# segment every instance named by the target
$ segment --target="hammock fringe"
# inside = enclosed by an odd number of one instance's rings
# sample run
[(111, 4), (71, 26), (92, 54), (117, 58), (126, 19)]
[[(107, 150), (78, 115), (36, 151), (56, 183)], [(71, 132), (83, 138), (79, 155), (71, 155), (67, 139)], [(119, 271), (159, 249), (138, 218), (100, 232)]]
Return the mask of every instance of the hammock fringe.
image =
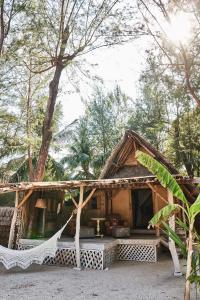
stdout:
[(65, 228), (73, 217), (74, 213), (73, 211), (72, 214), (63, 227), (48, 240), (39, 245), (33, 248), (25, 250), (19, 250), (9, 249), (2, 246), (0, 246), (0, 263), (2, 263), (6, 269), (10, 269), (17, 266), (23, 269), (25, 269), (29, 267), (33, 263), (41, 265), (47, 256), (51, 257), (55, 257), (57, 249), (58, 249), (57, 242)]

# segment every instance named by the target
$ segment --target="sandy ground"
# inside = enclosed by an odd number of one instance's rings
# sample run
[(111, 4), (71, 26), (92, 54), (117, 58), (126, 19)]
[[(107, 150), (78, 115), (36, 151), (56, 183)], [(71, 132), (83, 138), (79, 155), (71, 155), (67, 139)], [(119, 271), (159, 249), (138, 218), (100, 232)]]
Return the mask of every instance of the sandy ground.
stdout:
[[(160, 258), (158, 263), (126, 262), (117, 262), (110, 267), (107, 271), (86, 270), (78, 271), (68, 267), (42, 266), (35, 265), (24, 271), (17, 268), (7, 271), (0, 265), (0, 300), (14, 299), (19, 300), (28, 299), (67, 299), (79, 300), (102, 299), (100, 300), (116, 299), (125, 300), (123, 299), (152, 300), (179, 299), (183, 299), (184, 277), (175, 278), (173, 275), (173, 268), (171, 259), (165, 255)], [(196, 298), (193, 294), (192, 299)]]

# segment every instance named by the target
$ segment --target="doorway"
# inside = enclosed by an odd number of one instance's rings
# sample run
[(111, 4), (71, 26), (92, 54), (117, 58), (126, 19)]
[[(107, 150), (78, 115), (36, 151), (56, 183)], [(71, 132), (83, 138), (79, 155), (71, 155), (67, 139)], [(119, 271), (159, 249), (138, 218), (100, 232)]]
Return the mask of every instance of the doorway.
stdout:
[(153, 216), (153, 204), (152, 193), (151, 189), (134, 189), (136, 190), (132, 190), (132, 198), (133, 218), (133, 228), (136, 229), (147, 229), (150, 220)]

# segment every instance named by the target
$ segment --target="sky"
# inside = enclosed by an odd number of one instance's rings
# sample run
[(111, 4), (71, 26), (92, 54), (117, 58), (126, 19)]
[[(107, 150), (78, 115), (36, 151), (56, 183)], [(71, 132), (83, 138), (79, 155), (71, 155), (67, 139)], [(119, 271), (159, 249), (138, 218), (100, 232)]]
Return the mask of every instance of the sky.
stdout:
[[(110, 48), (106, 48), (94, 51), (92, 54), (85, 56), (85, 59), (93, 66), (88, 68), (92, 74), (102, 78), (105, 89), (109, 91), (117, 84), (121, 87), (122, 91), (135, 100), (137, 93), (137, 83), (140, 74), (145, 65), (145, 52), (147, 45), (145, 41), (137, 40), (130, 43), (120, 45)], [(84, 77), (80, 85), (80, 92), (67, 93), (63, 92), (60, 98), (60, 100), (63, 106), (63, 122), (65, 125), (70, 123), (84, 113), (84, 106), (81, 100), (81, 97), (86, 98), (90, 96), (92, 92), (92, 79), (89, 86), (87, 83), (88, 79), (84, 81)], [(67, 77), (65, 75), (62, 79), (62, 84), (65, 85), (67, 81)], [(68, 85), (68, 89), (72, 88), (72, 86)]]
[[(145, 50), (151, 47), (152, 41), (146, 37), (140, 38), (130, 43), (124, 45), (120, 45), (110, 48), (101, 48), (93, 52), (93, 53), (84, 57), (91, 64), (96, 66), (90, 68), (90, 71), (103, 79), (106, 90), (112, 90), (116, 84), (120, 85), (122, 91), (132, 98), (135, 99), (137, 95), (137, 83), (140, 75), (145, 66)], [(184, 43), (188, 43), (189, 36), (191, 39), (192, 26), (192, 22), (189, 15), (181, 11), (180, 13), (171, 16), (171, 25), (165, 22), (162, 15), (158, 12), (154, 11), (155, 15), (159, 19), (161, 24), (169, 38), (175, 44), (180, 42)], [(64, 116), (63, 118), (64, 124), (69, 123), (84, 113), (84, 106), (81, 101), (81, 97), (88, 98), (92, 92), (91, 85), (92, 85), (90, 80), (90, 87), (85, 82), (84, 78), (82, 78), (80, 86), (80, 93), (63, 93), (60, 99), (63, 105), (63, 110)], [(63, 78), (63, 85), (66, 85), (68, 81), (66, 77)]]

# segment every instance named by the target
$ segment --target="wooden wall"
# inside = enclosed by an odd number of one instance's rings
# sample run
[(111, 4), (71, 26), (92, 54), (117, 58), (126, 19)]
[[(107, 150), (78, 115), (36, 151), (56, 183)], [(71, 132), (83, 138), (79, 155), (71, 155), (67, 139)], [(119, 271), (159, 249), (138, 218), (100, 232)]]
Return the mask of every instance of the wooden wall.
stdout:
[[(98, 209), (95, 210), (88, 207), (85, 211), (85, 214), (87, 214), (88, 218), (92, 217), (102, 216), (106, 216), (106, 214), (120, 214), (122, 220), (127, 221), (129, 226), (132, 228), (133, 226), (133, 217), (131, 191), (130, 189), (113, 189), (110, 194), (111, 200), (111, 202), (109, 198), (108, 201), (108, 211), (106, 211), (106, 202), (105, 191), (100, 191), (96, 193), (95, 192), (95, 197), (97, 197), (98, 201)], [(153, 192), (152, 190), (153, 203), (153, 207), (154, 213), (158, 212), (161, 208), (165, 206), (166, 204), (163, 199), (163, 198), (167, 200), (167, 190), (165, 189), (161, 186), (155, 186)], [(144, 186), (143, 188), (149, 188), (148, 186)], [(112, 201), (112, 206), (111, 204)]]
[(0, 245), (6, 246), (7, 248), (9, 236), (10, 230), (10, 228), (14, 211), (14, 208), (12, 207), (0, 207)]
[(152, 191), (153, 193), (153, 201), (154, 213), (158, 212), (161, 208), (163, 208), (166, 204), (164, 200), (162, 198), (166, 199), (167, 202), (167, 190), (161, 186), (160, 185), (158, 186), (153, 187), (155, 188), (156, 192)]
[[(82, 215), (81, 220), (82, 218), (82, 223), (83, 225), (87, 225), (88, 222), (90, 222), (92, 217), (104, 217), (106, 214), (106, 208), (105, 193), (102, 189), (102, 191), (101, 190), (95, 192), (92, 198), (89, 202), (86, 208), (82, 211)], [(92, 208), (92, 201), (95, 197), (97, 201), (97, 208)]]
[(132, 227), (132, 214), (131, 195), (131, 190), (127, 190), (122, 189), (118, 190), (113, 190), (112, 195), (112, 213), (115, 214), (120, 214), (122, 220), (127, 221), (129, 226)]

